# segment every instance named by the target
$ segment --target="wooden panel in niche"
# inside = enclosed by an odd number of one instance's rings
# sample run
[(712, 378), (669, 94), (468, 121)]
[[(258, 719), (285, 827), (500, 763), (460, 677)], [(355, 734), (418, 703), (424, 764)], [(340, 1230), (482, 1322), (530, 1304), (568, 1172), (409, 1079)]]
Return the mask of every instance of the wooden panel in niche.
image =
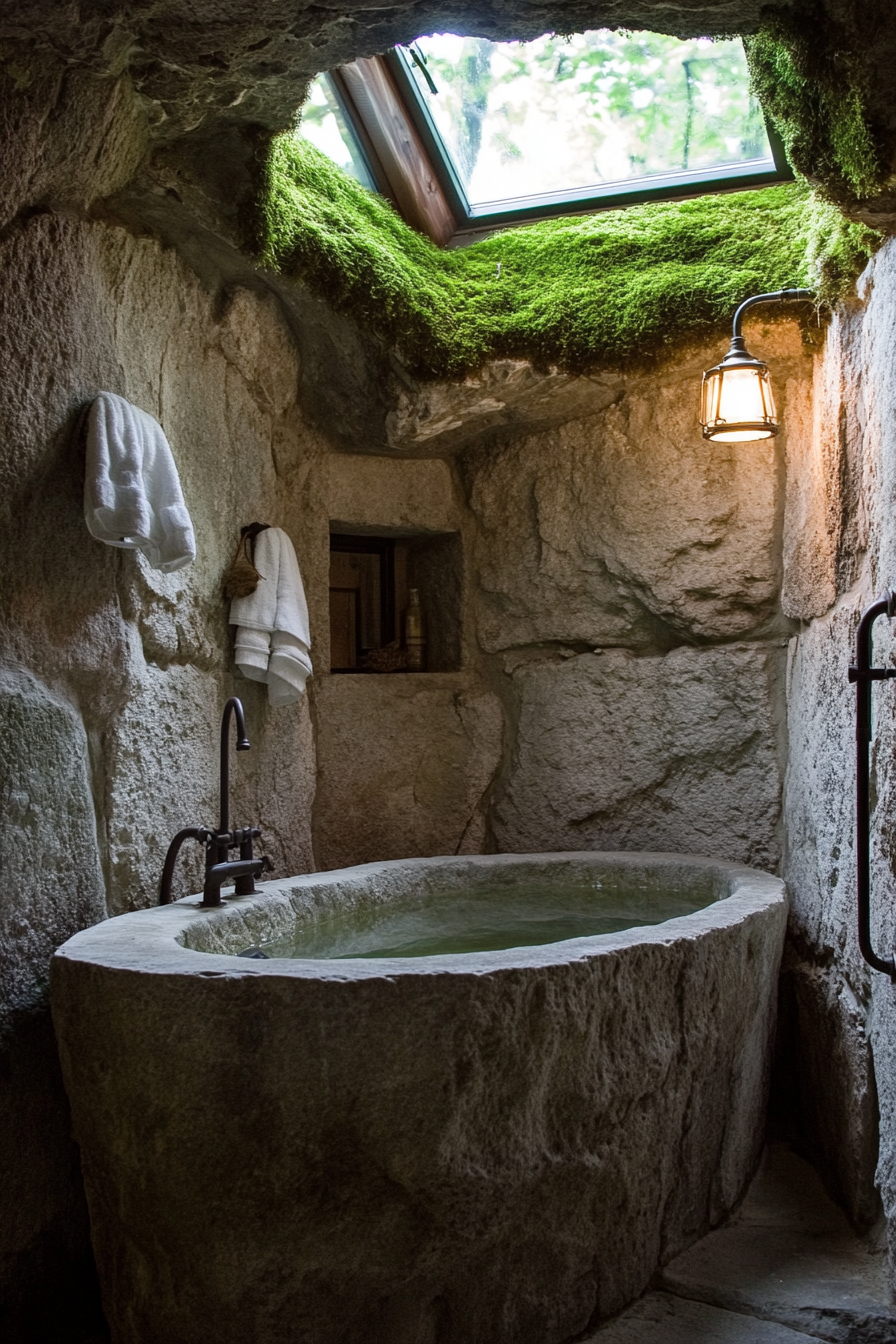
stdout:
[(330, 586), (330, 633), (331, 671), (353, 670), (357, 665), (357, 652), (358, 594), (356, 589)]
[(366, 654), (394, 640), (394, 543), (388, 538), (333, 535), (331, 539), (330, 576), (331, 671), (363, 671)]
[[(424, 670), (449, 673), (462, 667), (463, 549), (458, 533), (424, 533), (387, 536), (332, 533), (330, 539), (330, 586), (331, 672), (391, 673), (405, 670), (405, 618), (411, 589), (418, 589), (424, 625)], [(376, 650), (384, 651), (380, 657), (369, 657)]]

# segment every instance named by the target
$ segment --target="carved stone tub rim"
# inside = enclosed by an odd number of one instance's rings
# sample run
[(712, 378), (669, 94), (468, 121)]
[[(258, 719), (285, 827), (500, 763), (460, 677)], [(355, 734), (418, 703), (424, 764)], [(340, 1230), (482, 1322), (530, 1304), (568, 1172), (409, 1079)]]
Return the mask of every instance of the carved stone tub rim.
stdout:
[[(749, 866), (716, 858), (658, 851), (571, 851), (548, 853), (444, 856), (390, 860), (264, 882), (257, 894), (240, 898), (225, 894), (226, 904), (218, 909), (199, 909), (195, 894), (168, 905), (131, 912), (79, 932), (58, 950), (56, 957), (91, 962), (117, 970), (222, 978), (265, 976), (341, 981), (356, 981), (412, 975), (479, 974), (564, 964), (618, 951), (636, 944), (669, 944), (740, 924), (748, 915), (787, 899), (784, 880)], [(267, 960), (237, 958), (232, 951), (218, 953), (189, 946), (204, 929), (243, 933), (242, 947), (260, 940), (247, 934), (246, 923), (268, 925), (279, 912), (281, 925), (287, 925), (296, 911), (290, 897), (351, 884), (363, 891), (378, 880), (413, 878), (413, 874), (457, 868), (505, 869), (515, 866), (557, 865), (571, 862), (601, 866), (648, 867), (663, 870), (681, 867), (716, 873), (720, 880), (731, 882), (730, 895), (718, 897), (699, 910), (653, 925), (637, 925), (627, 930), (493, 952), (469, 952), (422, 957), (337, 960), (271, 958)]]

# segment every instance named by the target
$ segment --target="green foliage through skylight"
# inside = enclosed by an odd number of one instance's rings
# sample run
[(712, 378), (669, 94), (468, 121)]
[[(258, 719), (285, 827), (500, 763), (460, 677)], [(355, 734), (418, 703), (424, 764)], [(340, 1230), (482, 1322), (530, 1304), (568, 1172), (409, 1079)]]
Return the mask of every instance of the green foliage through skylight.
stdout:
[(411, 74), (453, 160), (472, 204), (635, 179), (666, 172), (688, 172), (757, 160), (773, 163), (762, 114), (752, 92), (741, 40), (681, 39), (655, 33), (596, 30), (564, 37), (551, 34), (529, 42), (493, 42), (486, 39), (442, 34), (421, 38), (412, 49), (427, 69), (411, 62)]

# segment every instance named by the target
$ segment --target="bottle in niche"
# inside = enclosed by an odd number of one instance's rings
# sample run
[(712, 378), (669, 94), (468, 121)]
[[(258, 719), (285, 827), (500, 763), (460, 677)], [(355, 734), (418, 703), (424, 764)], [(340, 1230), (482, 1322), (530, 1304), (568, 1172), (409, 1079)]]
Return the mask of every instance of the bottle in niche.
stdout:
[(412, 587), (409, 591), (409, 602), (405, 617), (405, 640), (407, 651), (407, 670), (420, 672), (425, 669), (425, 642), (422, 613), (419, 598), (419, 590)]

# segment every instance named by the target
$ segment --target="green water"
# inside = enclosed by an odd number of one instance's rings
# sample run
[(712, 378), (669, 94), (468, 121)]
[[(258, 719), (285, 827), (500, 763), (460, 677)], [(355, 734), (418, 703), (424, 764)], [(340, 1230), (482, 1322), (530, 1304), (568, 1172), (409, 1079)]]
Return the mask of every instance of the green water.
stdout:
[(626, 886), (593, 878), (567, 885), (546, 881), (485, 884), (426, 896), (426, 903), (367, 905), (300, 925), (293, 935), (259, 945), (268, 957), (328, 959), (411, 957), (504, 950), (511, 948), (549, 944), (568, 939), (611, 933), (637, 926), (652, 925), (702, 909), (717, 897), (703, 882), (681, 889), (664, 889), (653, 882), (635, 881)]

